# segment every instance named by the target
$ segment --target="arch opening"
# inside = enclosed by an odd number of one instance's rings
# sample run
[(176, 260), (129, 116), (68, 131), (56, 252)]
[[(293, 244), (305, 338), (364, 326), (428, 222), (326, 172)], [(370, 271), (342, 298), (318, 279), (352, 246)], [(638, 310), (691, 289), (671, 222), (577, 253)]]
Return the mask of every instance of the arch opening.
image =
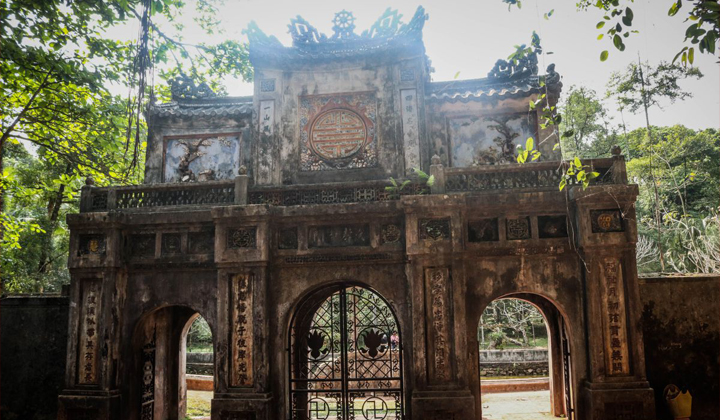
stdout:
[(481, 387), (482, 419), (510, 420), (517, 418), (537, 420), (561, 417), (574, 419), (570, 349), (565, 320), (556, 305), (544, 297), (533, 294), (518, 293), (503, 296), (492, 301), (483, 312), (478, 323), (478, 374)]
[[(134, 373), (129, 383), (131, 396), (130, 418), (139, 419), (181, 420), (188, 417), (199, 418), (210, 418), (210, 401), (213, 395), (214, 374), (213, 345), (212, 331), (209, 326), (196, 310), (183, 306), (166, 306), (145, 314), (138, 322), (133, 335), (134, 363)], [(195, 350), (205, 350), (208, 354), (200, 365), (191, 357), (188, 361), (188, 354), (198, 353)], [(202, 378), (195, 373), (203, 373)]]
[(289, 335), (289, 396), (290, 418), (302, 420), (351, 418), (362, 419), (398, 419), (403, 417), (404, 410), (401, 335), (398, 320), (387, 302), (377, 293), (364, 287), (353, 285), (342, 285), (322, 290), (308, 297), (298, 308), (292, 320)]

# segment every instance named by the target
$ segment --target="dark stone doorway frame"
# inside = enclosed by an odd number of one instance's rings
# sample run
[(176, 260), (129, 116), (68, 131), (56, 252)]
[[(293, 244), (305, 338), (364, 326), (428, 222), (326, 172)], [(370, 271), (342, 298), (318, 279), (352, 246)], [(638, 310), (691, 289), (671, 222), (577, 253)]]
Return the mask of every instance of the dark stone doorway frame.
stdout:
[[(136, 325), (133, 336), (133, 344), (134, 364), (129, 383), (131, 403), (124, 406), (131, 419), (143, 419), (144, 410), (151, 410), (155, 419), (179, 420), (184, 419), (187, 407), (187, 389), (185, 375), (186, 340), (190, 327), (197, 318), (203, 315), (188, 306), (173, 305), (155, 309), (141, 316)], [(214, 344), (216, 342), (215, 333), (210, 325)], [(148, 368), (149, 363), (153, 366), (151, 372)], [(212, 369), (216, 378), (216, 369)]]

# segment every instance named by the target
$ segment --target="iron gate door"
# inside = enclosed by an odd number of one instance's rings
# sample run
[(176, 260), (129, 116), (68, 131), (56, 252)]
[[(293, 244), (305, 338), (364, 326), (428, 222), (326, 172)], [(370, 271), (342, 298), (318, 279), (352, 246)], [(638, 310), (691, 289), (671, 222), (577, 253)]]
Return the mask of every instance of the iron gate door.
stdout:
[(290, 415), (292, 419), (313, 420), (365, 419), (369, 420), (398, 419), (403, 418), (402, 357), (400, 333), (396, 318), (385, 300), (371, 290), (356, 286), (347, 286), (335, 292), (321, 303), (317, 309), (308, 311), (306, 315), (296, 314), (291, 331), (289, 356), (290, 376)]

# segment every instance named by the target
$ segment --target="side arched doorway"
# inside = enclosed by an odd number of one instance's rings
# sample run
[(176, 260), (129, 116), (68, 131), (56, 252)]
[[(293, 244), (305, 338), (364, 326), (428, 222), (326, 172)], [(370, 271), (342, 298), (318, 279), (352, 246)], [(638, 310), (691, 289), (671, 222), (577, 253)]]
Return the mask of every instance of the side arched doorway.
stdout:
[(293, 317), (289, 334), (289, 378), (290, 418), (296, 420), (325, 419), (329, 420), (353, 418), (358, 419), (401, 419), (404, 412), (402, 369), (402, 342), (398, 321), (388, 303), (376, 292), (360, 286), (344, 284), (319, 291), (308, 297), (298, 308)]
[[(514, 418), (518, 416), (529, 419), (544, 419), (550, 417), (561, 417), (571, 419), (576, 419), (574, 402), (575, 394), (573, 386), (571, 349), (568, 335), (567, 322), (556, 305), (545, 297), (529, 293), (514, 293), (499, 297), (493, 300), (486, 310), (495, 302), (504, 301), (518, 301), (528, 306), (540, 316), (546, 330), (547, 367), (548, 369), (545, 387), (539, 386), (537, 378), (524, 384), (514, 375), (525, 376), (525, 373), (518, 373), (513, 369), (508, 369), (500, 376), (494, 377), (495, 380), (480, 379), (482, 404), (483, 404), (482, 418)], [(524, 353), (530, 354), (538, 353), (533, 351), (507, 355), (487, 355), (483, 357), (495, 358), (496, 365), (509, 364), (516, 368), (527, 361), (518, 356)], [(508, 392), (512, 395), (510, 399), (494, 399), (502, 408), (494, 412), (498, 408), (489, 406), (485, 397), (492, 392)], [(541, 405), (532, 403), (531, 398), (549, 398)], [(532, 394), (539, 389), (545, 389), (545, 397)], [(521, 402), (513, 405), (508, 402), (516, 397)], [(502, 382), (502, 375), (510, 375), (512, 379)], [(527, 395), (520, 395), (519, 390), (527, 390)], [(481, 359), (478, 364), (481, 370), (484, 364)], [(503, 326), (511, 323), (505, 320)], [(507, 353), (515, 353), (512, 349)]]
[(187, 406), (186, 360), (187, 349), (186, 344), (188, 332), (191, 326), (201, 315), (193, 309), (185, 306), (166, 306), (145, 314), (137, 323), (133, 336), (133, 347), (134, 359), (133, 374), (130, 380), (130, 391), (129, 418), (143, 420), (180, 420), (186, 418)]

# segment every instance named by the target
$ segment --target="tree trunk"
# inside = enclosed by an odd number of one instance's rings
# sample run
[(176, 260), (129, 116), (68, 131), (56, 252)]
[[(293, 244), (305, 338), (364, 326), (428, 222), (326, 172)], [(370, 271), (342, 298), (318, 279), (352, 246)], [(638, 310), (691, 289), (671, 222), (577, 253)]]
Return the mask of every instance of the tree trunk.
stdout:
[[(59, 213), (63, 201), (65, 185), (61, 184), (57, 191), (52, 195), (48, 203), (48, 222), (44, 240), (44, 244), (41, 250), (38, 266), (38, 273), (46, 273), (49, 266), (53, 235), (58, 223)], [(69, 174), (71, 171), (71, 165), (68, 163), (65, 169), (65, 175)]]
[(654, 163), (652, 145), (654, 145), (649, 118), (647, 94), (645, 88), (645, 83), (642, 68), (642, 64), (638, 58), (638, 69), (640, 77), (642, 89), (641, 93), (643, 101), (643, 105), (645, 114), (647, 134), (651, 144), (650, 167), (650, 171), (653, 183), (655, 203), (655, 218), (658, 237), (658, 247), (660, 260), (661, 270), (663, 273), (665, 270), (665, 265), (662, 241), (661, 215), (659, 201), (659, 195), (657, 187), (657, 181), (654, 172)]

